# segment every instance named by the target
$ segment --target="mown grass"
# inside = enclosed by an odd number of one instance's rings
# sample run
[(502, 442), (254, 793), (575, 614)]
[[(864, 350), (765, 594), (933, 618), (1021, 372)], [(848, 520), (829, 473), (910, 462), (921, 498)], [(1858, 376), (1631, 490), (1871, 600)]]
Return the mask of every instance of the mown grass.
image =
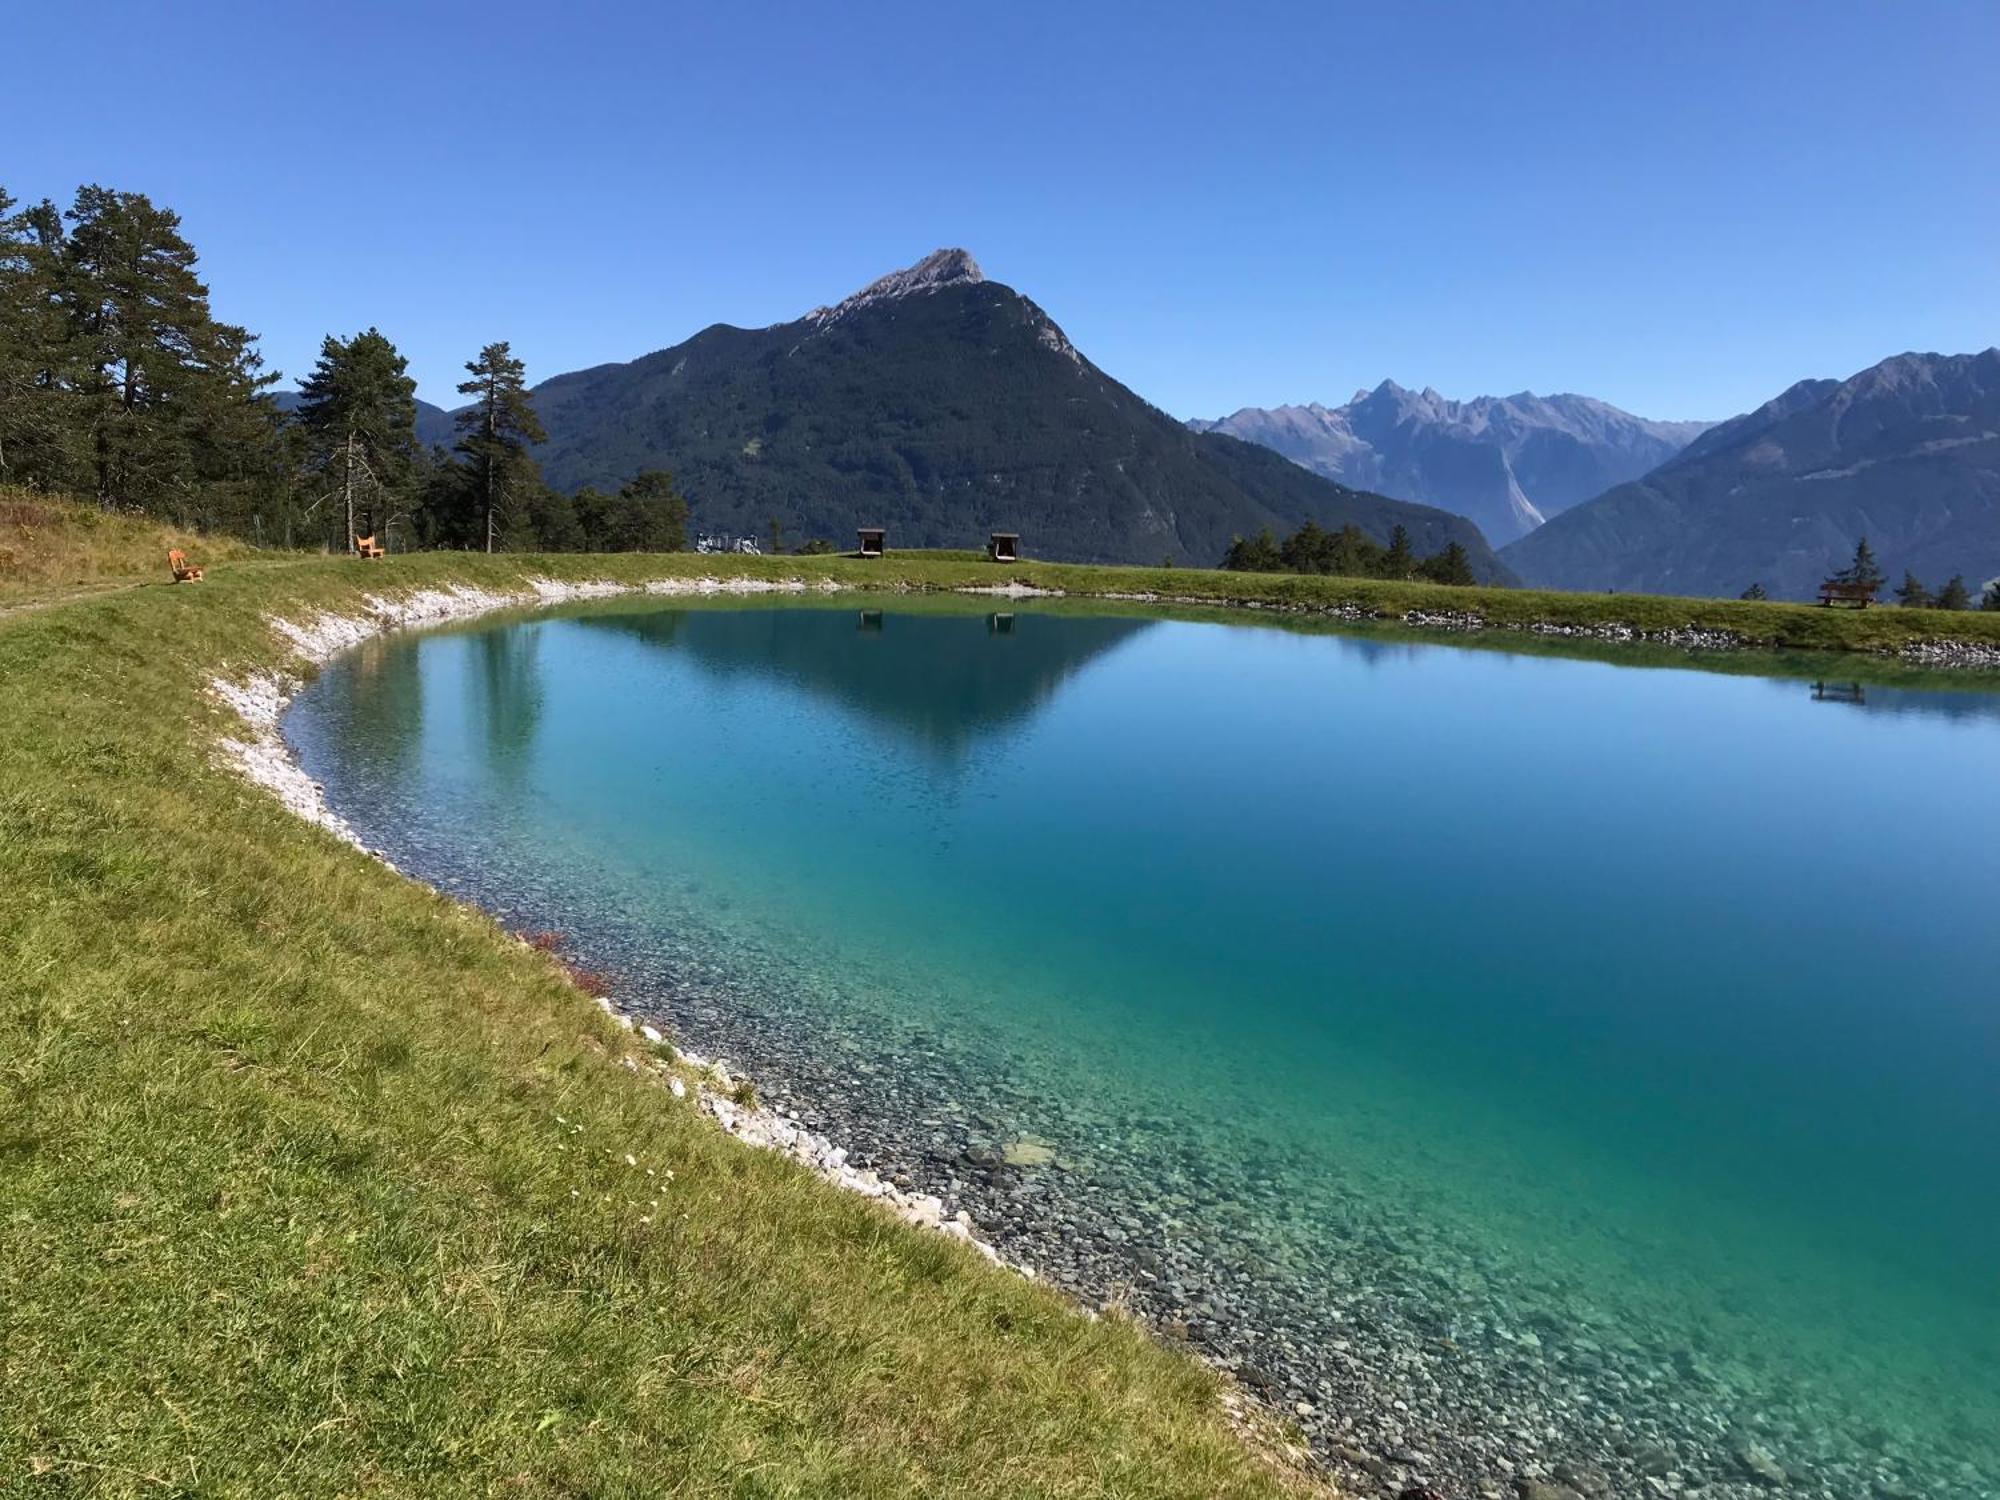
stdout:
[(356, 606), (364, 588), (456, 580), (499, 586), (560, 567), (591, 576), (693, 570), (693, 559), (524, 561), (429, 556), (370, 566), (338, 560), (218, 568), (200, 587), (142, 586), (0, 620), (0, 1287), (0, 1490), (31, 1494), (1007, 1495), (1279, 1495), (1309, 1487), (1243, 1445), (1224, 1417), (1214, 1376), (1117, 1319), (1086, 1320), (1048, 1293), (721, 1134), (657, 1081), (658, 1060), (605, 1019), (550, 958), (307, 826), (212, 764), (213, 738), (233, 727), (203, 691), (212, 673), (278, 663), (266, 615)]

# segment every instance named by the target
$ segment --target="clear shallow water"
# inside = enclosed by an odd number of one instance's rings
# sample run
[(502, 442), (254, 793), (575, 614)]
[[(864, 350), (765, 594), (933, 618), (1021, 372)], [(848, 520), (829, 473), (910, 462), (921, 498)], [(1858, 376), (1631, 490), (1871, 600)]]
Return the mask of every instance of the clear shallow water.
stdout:
[[(1754, 1439), (1810, 1494), (1986, 1493), (2000, 1486), (2000, 795), (2000, 698), (1962, 691), (1865, 688), (1857, 704), (1798, 680), (1621, 666), (1342, 634), (1117, 615), (883, 608), (618, 606), (376, 644), (333, 665), (295, 707), (286, 729), (335, 807), (401, 863), (576, 943), (652, 995), (696, 1042), (720, 1040), (839, 1124), (988, 1217), (1082, 1201), (1078, 1234), (1115, 1236), (1083, 1271), (1060, 1235), (1024, 1238), (1085, 1289), (1117, 1279), (1147, 1311), (1314, 1400), (1313, 1435), (1370, 1452), (1416, 1451), (1411, 1471), (1498, 1476), (1563, 1456), (1729, 1492)], [(959, 1159), (1025, 1133), (1049, 1141), (1062, 1161), (1028, 1182)]]

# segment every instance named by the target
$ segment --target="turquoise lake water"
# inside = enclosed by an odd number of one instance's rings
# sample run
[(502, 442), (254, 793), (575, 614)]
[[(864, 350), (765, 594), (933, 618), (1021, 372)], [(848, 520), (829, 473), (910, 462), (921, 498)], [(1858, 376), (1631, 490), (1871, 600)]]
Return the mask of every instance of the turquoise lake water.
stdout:
[[(1451, 642), (1111, 613), (857, 606), (851, 601), (742, 607), (620, 604), (379, 642), (334, 663), (291, 711), (286, 732), (335, 807), (399, 862), (510, 917), (570, 932), (584, 956), (647, 987), (664, 1015), (743, 1020), (839, 1054), (848, 1075), (895, 1054), (931, 1105), (895, 1127), (979, 1145), (1030, 1134), (1059, 1153), (1047, 1191), (1074, 1185), (1136, 1255), (1134, 1281), (1163, 1296), (1159, 1254), (1208, 1257), (1248, 1301), (1184, 1298), (1219, 1349), (1260, 1350), (1352, 1409), (1418, 1389), (1412, 1412), (1366, 1414), (1351, 1436), (1458, 1455), (1444, 1469), (1496, 1473), (1551, 1444), (1633, 1475), (1648, 1461), (1633, 1433), (1661, 1434), (1677, 1473), (1731, 1484), (1730, 1454), (1755, 1438), (1812, 1494), (2000, 1494), (2000, 697), (1945, 679), (1887, 688), (1479, 649)], [(1510, 1456), (1466, 1444), (1480, 1399), (1521, 1430)]]

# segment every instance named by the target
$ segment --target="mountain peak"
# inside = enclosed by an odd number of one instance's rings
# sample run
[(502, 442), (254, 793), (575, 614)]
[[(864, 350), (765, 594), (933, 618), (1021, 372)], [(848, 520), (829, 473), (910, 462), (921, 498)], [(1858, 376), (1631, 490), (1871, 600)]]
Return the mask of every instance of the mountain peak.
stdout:
[(1474, 520), (1491, 538), (1516, 538), (1559, 512), (1670, 460), (1706, 425), (1656, 422), (1630, 415), (1596, 399), (1565, 395), (1448, 399), (1430, 385), (1414, 391), (1386, 378), (1372, 389), (1359, 390), (1345, 407), (1293, 406), (1269, 410), (1250, 408), (1203, 427), (1262, 444), (1324, 476), (1366, 490), (1397, 495), (1450, 510)]
[(2000, 350), (1979, 355), (1899, 354), (1845, 379), (1800, 381), (1754, 411), (1716, 427), (1639, 482), (1619, 485), (1518, 544), (1521, 571), (1533, 583), (1552, 587), (1725, 595), (1753, 579), (1777, 598), (1804, 598), (1850, 557), (1855, 538), (1865, 533), (1888, 569), (1929, 577), (1965, 576), (1981, 584), (2000, 567), (2000, 541), (1992, 525), (2000, 490)]
[(916, 294), (932, 292), (948, 286), (983, 282), (986, 278), (971, 254), (963, 248), (949, 247), (935, 250), (912, 265), (881, 277), (831, 308), (821, 307), (807, 315), (807, 320), (822, 327), (859, 308)]

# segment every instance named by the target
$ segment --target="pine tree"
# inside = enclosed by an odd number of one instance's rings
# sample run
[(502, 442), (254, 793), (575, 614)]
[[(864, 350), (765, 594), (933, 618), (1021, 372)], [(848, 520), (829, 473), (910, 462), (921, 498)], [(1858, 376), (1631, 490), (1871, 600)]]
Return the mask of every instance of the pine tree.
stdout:
[(72, 411), (65, 395), (72, 355), (58, 298), (62, 229), (59, 211), (49, 201), (23, 209), (0, 187), (0, 482), (54, 489), (69, 483), (74, 453)]
[(1330, 569), (1333, 540), (1315, 523), (1309, 520), (1283, 542), (1277, 551), (1282, 570), (1300, 574), (1323, 573)]
[[(685, 550), (689, 509), (670, 472), (662, 470), (644, 470), (620, 489), (618, 499), (622, 504), (614, 550), (661, 552)], [(774, 521), (773, 530), (774, 553), (780, 537)]]
[(211, 317), (207, 289), (196, 274), (197, 253), (181, 234), (178, 215), (154, 206), (145, 196), (86, 185), (65, 217), (69, 221), (57, 294), (66, 316), (79, 367), (73, 388), (86, 438), (91, 479), (102, 504), (172, 501), (202, 479), (227, 477), (226, 471), (244, 457), (242, 446), (262, 447), (272, 442), (273, 414), (258, 394), (278, 377), (262, 373), (253, 335)]
[(2000, 612), (2000, 578), (1996, 578), (1987, 583), (1983, 592), (1981, 602), (1981, 609), (1988, 612)]
[(487, 345), (476, 359), (465, 366), (470, 378), (457, 387), (460, 393), (473, 397), (473, 403), (458, 415), (457, 424), (462, 435), (456, 450), (462, 455), (466, 502), (478, 522), (478, 542), (489, 554), (498, 548), (503, 533), (542, 487), (538, 468), (528, 451), (530, 445), (547, 440), (525, 385), (525, 369), (505, 341)]
[(1835, 576), (1840, 581), (1873, 590), (1879, 590), (1886, 581), (1864, 535), (1858, 540), (1852, 563)]
[(1745, 601), (1762, 601), (1768, 599), (1768, 594), (1761, 582), (1753, 581), (1741, 594), (1739, 598)]
[(1965, 581), (1962, 575), (1954, 575), (1935, 597), (1934, 608), (1957, 611), (1968, 609), (1971, 605), (1971, 597)]
[(358, 534), (384, 534), (395, 509), (410, 498), (417, 461), (415, 430), (415, 382), (407, 374), (407, 363), (389, 340), (373, 327), (345, 341), (331, 335), (324, 339), (317, 364), (302, 382), (297, 419), (308, 446), (307, 466), (327, 486), (326, 496), (339, 495), (344, 519), (342, 545), (351, 552)]
[(1407, 579), (1416, 563), (1408, 532), (1404, 526), (1397, 524), (1392, 529), (1389, 546), (1380, 561), (1380, 570), (1383, 577), (1391, 579)]
[(1356, 525), (1349, 523), (1326, 538), (1323, 551), (1314, 572), (1350, 577), (1362, 577), (1374, 573), (1381, 549)]
[(537, 486), (531, 493), (527, 503), (527, 529), (536, 550), (548, 552), (579, 552), (591, 550), (583, 526), (577, 498), (554, 491), (545, 486)]
[(1915, 576), (1912, 571), (1906, 570), (1905, 577), (1895, 592), (1898, 602), (1905, 607), (1916, 608), (1930, 607), (1933, 602), (1933, 597), (1928, 590)]
[(283, 418), (265, 389), (277, 376), (263, 374), (263, 361), (252, 336), (240, 328), (217, 325), (217, 362), (209, 377), (191, 388), (184, 409), (193, 473), (178, 480), (169, 508), (184, 521), (206, 530), (223, 527), (242, 532), (250, 531), (265, 508), (288, 502), (294, 468), (283, 432)]
[(1225, 570), (1274, 572), (1283, 570), (1278, 545), (1269, 528), (1263, 528), (1255, 539), (1247, 542), (1240, 535), (1233, 538), (1222, 564)]
[(1465, 548), (1454, 540), (1444, 550), (1425, 561), (1420, 568), (1423, 576), (1435, 582), (1453, 585), (1470, 585), (1476, 582)]

